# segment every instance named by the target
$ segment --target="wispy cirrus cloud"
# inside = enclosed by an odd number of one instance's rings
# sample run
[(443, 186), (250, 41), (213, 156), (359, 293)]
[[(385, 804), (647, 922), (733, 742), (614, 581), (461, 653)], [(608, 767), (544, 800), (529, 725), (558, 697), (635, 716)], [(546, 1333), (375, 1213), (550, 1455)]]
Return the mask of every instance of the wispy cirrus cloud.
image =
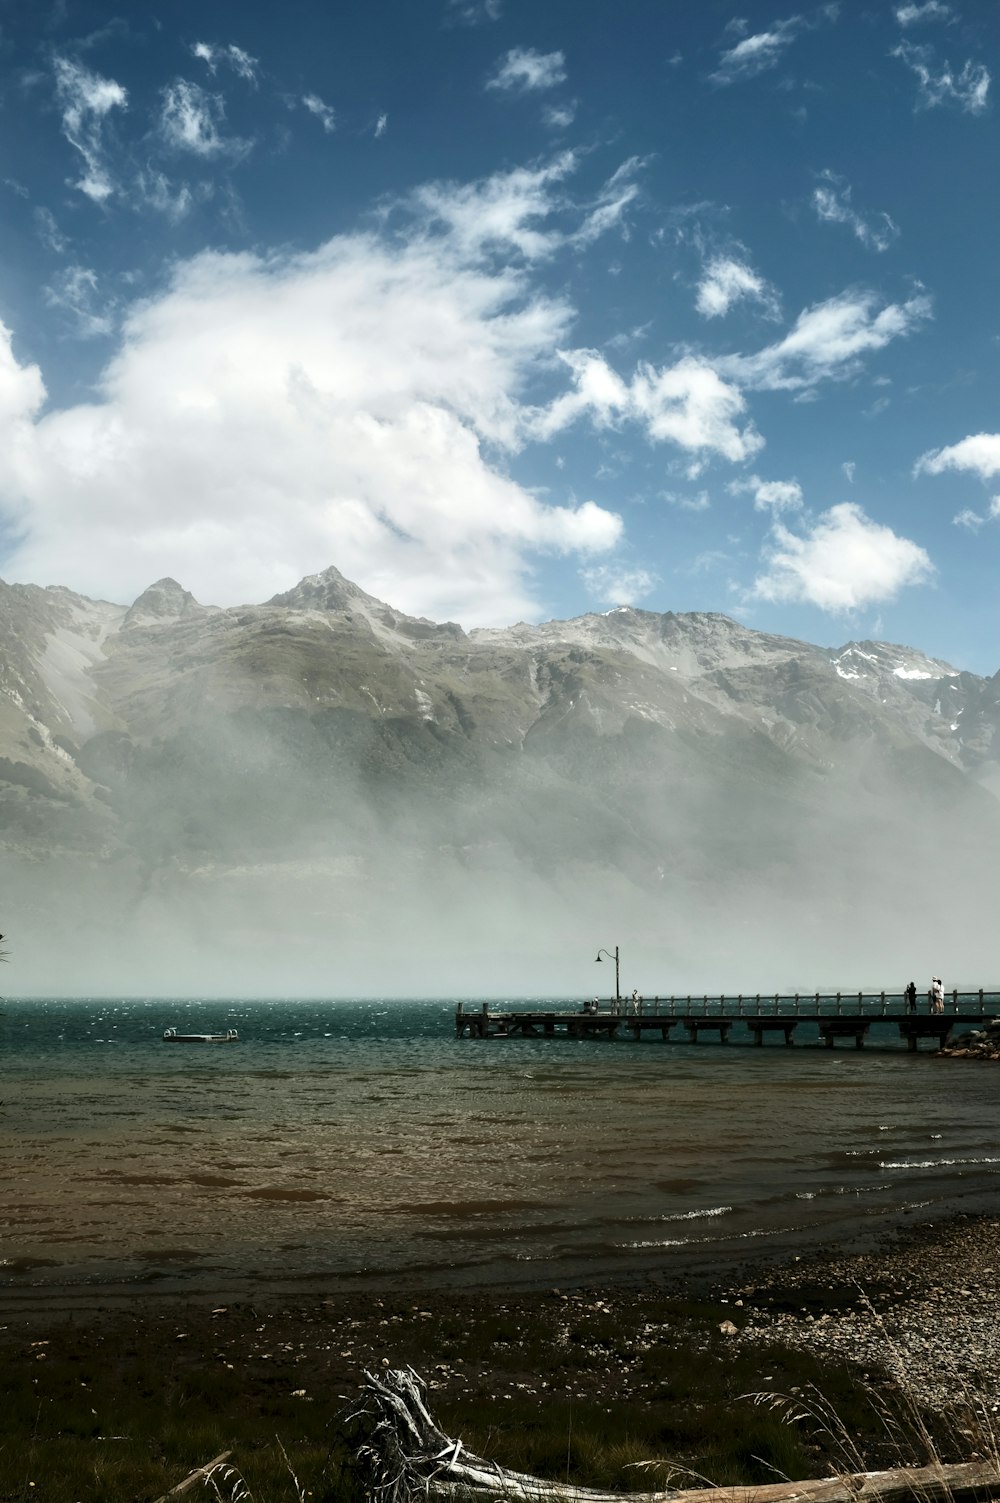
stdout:
[(447, 22), (453, 25), (477, 26), (498, 21), (502, 13), (502, 0), (448, 0)]
[(864, 217), (851, 204), (852, 192), (850, 185), (827, 168), (820, 174), (821, 182), (814, 190), (811, 201), (818, 218), (824, 222), (842, 224), (849, 228), (862, 245), (877, 252), (885, 252), (900, 234), (899, 228), (887, 213), (882, 212), (870, 217)]
[(952, 519), (952, 523), (976, 534), (986, 524), (1000, 517), (1000, 496), (991, 498), (987, 512), (984, 514), (977, 512), (970, 508), (965, 508), (959, 511)]
[(864, 357), (885, 348), (893, 340), (910, 335), (932, 315), (931, 300), (920, 292), (904, 303), (879, 306), (873, 292), (851, 290), (804, 310), (785, 337), (753, 354), (721, 357), (714, 362), (720, 372), (749, 387), (764, 390), (807, 390), (826, 380), (847, 379), (859, 370)]
[(765, 551), (765, 569), (754, 581), (751, 597), (777, 603), (807, 603), (837, 615), (894, 599), (903, 588), (927, 582), (935, 571), (926, 549), (870, 519), (858, 504), (846, 502), (831, 507), (803, 532), (794, 533), (780, 521), (774, 524), (770, 543)]
[[(763, 31), (741, 36), (740, 40), (721, 54), (717, 67), (709, 76), (709, 80), (723, 87), (755, 77), (778, 66), (799, 36), (838, 19), (840, 7), (836, 0), (831, 0), (809, 14), (797, 14), (773, 22)], [(737, 19), (728, 23), (726, 31), (738, 34), (747, 32), (747, 22)]]
[(87, 339), (109, 335), (114, 330), (113, 303), (101, 295), (97, 275), (92, 269), (76, 265), (65, 268), (45, 290), (46, 303), (66, 315), (72, 332), (79, 338)]
[(988, 107), (991, 76), (985, 65), (967, 59), (960, 71), (955, 72), (947, 61), (938, 65), (932, 48), (903, 41), (893, 49), (891, 55), (900, 59), (916, 76), (918, 87), (916, 107), (928, 109), (945, 106), (955, 107), (968, 114), (977, 115), (984, 113)]
[(191, 48), (193, 55), (205, 63), (213, 77), (220, 66), (228, 66), (247, 82), (255, 86), (258, 81), (258, 59), (252, 57), (245, 50), (234, 44), (219, 45), (196, 41)]
[(774, 23), (767, 30), (746, 36), (722, 54), (717, 67), (710, 77), (716, 84), (727, 85), (756, 76), (777, 66), (790, 46), (803, 28), (803, 17), (793, 16)]
[(513, 48), (506, 53), (485, 85), (487, 89), (516, 93), (540, 92), (559, 85), (566, 80), (565, 58), (562, 50), (544, 54), (532, 48)]
[[(576, 170), (579, 158), (572, 152), (564, 152), (546, 163), (497, 173), (470, 183), (438, 182), (423, 185), (412, 194), (410, 201), (431, 226), (444, 227), (466, 256), (480, 256), (500, 249), (513, 250), (532, 261), (547, 257), (566, 243), (566, 233), (553, 222), (554, 190)], [(572, 233), (580, 232), (587, 220)]]
[(924, 3), (908, 3), (897, 6), (895, 10), (895, 16), (899, 25), (905, 28), (915, 25), (933, 22), (951, 22), (954, 18), (954, 13), (951, 7), (940, 0), (924, 0)]
[(307, 94), (302, 97), (302, 104), (307, 111), (319, 120), (325, 133), (330, 134), (336, 130), (336, 111), (315, 94)]
[(39, 206), (32, 211), (36, 233), (44, 246), (58, 256), (65, 255), (69, 248), (70, 241), (60, 228), (53, 214), (47, 207)]
[(251, 150), (252, 143), (241, 138), (224, 135), (225, 107), (221, 96), (208, 93), (197, 84), (184, 79), (178, 79), (163, 90), (159, 126), (162, 139), (175, 150), (186, 151), (203, 158), (243, 157)]
[(760, 304), (770, 316), (777, 316), (779, 300), (775, 289), (753, 270), (747, 261), (736, 256), (719, 254), (712, 257), (706, 263), (696, 291), (696, 307), (704, 317), (713, 318), (726, 315), (736, 303), (746, 300)]
[(57, 96), (62, 116), (63, 134), (83, 159), (85, 166), (84, 175), (73, 185), (95, 203), (102, 204), (112, 196), (117, 186), (107, 161), (104, 135), (106, 122), (112, 111), (128, 107), (128, 91), (113, 79), (106, 78), (65, 57), (57, 57), (54, 64)]

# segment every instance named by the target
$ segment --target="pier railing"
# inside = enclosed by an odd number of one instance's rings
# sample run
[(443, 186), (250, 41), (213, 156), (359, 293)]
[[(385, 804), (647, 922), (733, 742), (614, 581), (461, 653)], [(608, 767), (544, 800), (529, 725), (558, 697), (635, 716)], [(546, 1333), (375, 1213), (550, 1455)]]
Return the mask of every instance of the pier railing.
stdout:
[[(896, 1017), (907, 1012), (907, 1001), (904, 993), (862, 992), (780, 993), (694, 994), (613, 999), (597, 999), (597, 1011), (624, 1016), (683, 1017), (735, 1017), (788, 1016), (815, 1017), (835, 1016)], [(961, 990), (955, 989), (944, 994), (944, 1010), (953, 1014), (972, 1013), (979, 1015), (993, 1011), (1000, 1017), (1000, 990)], [(925, 1013), (931, 1010), (929, 994), (917, 992), (916, 1011)]]

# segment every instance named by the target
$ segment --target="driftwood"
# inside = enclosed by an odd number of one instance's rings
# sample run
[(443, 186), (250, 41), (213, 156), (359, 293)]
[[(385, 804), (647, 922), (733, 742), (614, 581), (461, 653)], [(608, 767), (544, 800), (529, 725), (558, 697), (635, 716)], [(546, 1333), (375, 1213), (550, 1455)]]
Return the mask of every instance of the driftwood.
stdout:
[(205, 1481), (213, 1470), (226, 1462), (231, 1455), (231, 1451), (226, 1451), (216, 1458), (197, 1469), (165, 1494), (155, 1500), (155, 1503), (167, 1503), (181, 1496), (192, 1488), (200, 1481)]
[(354, 1418), (363, 1436), (356, 1454), (365, 1494), (374, 1503), (411, 1503), (432, 1497), (513, 1503), (665, 1503), (665, 1499), (688, 1503), (877, 1503), (894, 1503), (915, 1498), (922, 1502), (1000, 1498), (1000, 1466), (989, 1461), (851, 1474), (809, 1481), (750, 1486), (689, 1489), (626, 1494), (606, 1492), (549, 1481), (503, 1468), (466, 1450), (461, 1440), (449, 1438), (437, 1427), (424, 1402), (422, 1381), (411, 1368), (375, 1375), (366, 1372), (365, 1402)]

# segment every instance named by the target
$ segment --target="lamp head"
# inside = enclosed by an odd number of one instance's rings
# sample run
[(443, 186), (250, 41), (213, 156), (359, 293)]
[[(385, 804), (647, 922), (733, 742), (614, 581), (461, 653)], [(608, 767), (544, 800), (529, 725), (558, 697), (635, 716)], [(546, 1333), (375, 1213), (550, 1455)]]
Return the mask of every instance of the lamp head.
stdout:
[(602, 963), (602, 957), (599, 952), (595, 958), (596, 963)]

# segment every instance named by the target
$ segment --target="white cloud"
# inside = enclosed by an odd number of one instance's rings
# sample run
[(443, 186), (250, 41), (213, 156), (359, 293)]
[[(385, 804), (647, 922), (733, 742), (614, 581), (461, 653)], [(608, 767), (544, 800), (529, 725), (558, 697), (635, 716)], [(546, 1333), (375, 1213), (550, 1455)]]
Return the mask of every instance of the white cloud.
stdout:
[(930, 108), (945, 105), (952, 105), (969, 114), (978, 115), (987, 109), (991, 77), (986, 67), (982, 64), (967, 60), (958, 74), (954, 73), (948, 61), (936, 68), (933, 50), (926, 46), (920, 46), (903, 41), (894, 49), (891, 55), (900, 58), (915, 74), (919, 87), (917, 107)]
[(335, 110), (327, 104), (316, 94), (309, 94), (302, 97), (302, 103), (306, 110), (320, 120), (324, 131), (329, 134), (336, 130), (336, 117)]
[(24, 539), (5, 563), (6, 578), (57, 579), (96, 597), (128, 601), (153, 578), (171, 573), (206, 602), (261, 600), (330, 563), (401, 608), (472, 624), (529, 617), (541, 609), (530, 588), (531, 561), (544, 550), (594, 558), (621, 542), (622, 519), (591, 501), (562, 505), (531, 493), (506, 474), (508, 457), (526, 437), (522, 392), (541, 378), (552, 382), (551, 350), (565, 343), (572, 311), (523, 265), (484, 260), (465, 223), (465, 197), (449, 216), (439, 192), (434, 215), (400, 204), (379, 230), (336, 237), (310, 255), (204, 253), (177, 265), (167, 289), (134, 305), (123, 320), (120, 344), (89, 401), (42, 412), (45, 392), (38, 369), (18, 363), (6, 337), (0, 338), (0, 502)]
[(1000, 472), (1000, 434), (979, 433), (967, 437), (954, 445), (926, 452), (917, 462), (914, 473), (940, 474), (947, 470), (972, 471), (985, 482)]
[(960, 526), (975, 533), (982, 527), (987, 519), (971, 509), (965, 508), (955, 515), (952, 520), (954, 525)]
[(744, 37), (734, 46), (723, 53), (716, 71), (710, 76), (717, 83), (727, 85), (743, 79), (753, 77), (776, 66), (802, 27), (802, 18), (794, 16), (774, 24), (768, 30)]
[(60, 256), (66, 254), (70, 244), (69, 240), (62, 232), (52, 212), (44, 206), (37, 206), (33, 212), (36, 231), (43, 244), (54, 253)]
[(889, 215), (883, 212), (866, 219), (851, 206), (851, 187), (827, 169), (820, 175), (823, 180), (813, 193), (812, 202), (818, 217), (824, 221), (846, 225), (863, 245), (878, 252), (886, 251), (901, 232)]
[(821, 515), (805, 535), (794, 534), (779, 522), (773, 527), (773, 543), (766, 555), (766, 571), (755, 580), (752, 595), (771, 602), (808, 603), (832, 613), (845, 613), (895, 598), (902, 588), (928, 581), (935, 570), (924, 548), (895, 534), (889, 527), (874, 522), (854, 503), (839, 503)]
[(711, 501), (707, 491), (703, 490), (694, 495), (689, 495), (681, 492), (667, 491), (661, 493), (662, 498), (670, 505), (682, 510), (697, 513), (709, 510), (711, 506)]
[(658, 576), (643, 567), (631, 567), (622, 563), (610, 563), (582, 569), (579, 574), (592, 597), (606, 605), (631, 604), (649, 594), (658, 582)]
[(388, 127), (388, 114), (383, 112), (378, 116), (375, 127), (374, 134), (375, 138), (379, 139), (385, 135)]
[(950, 21), (954, 15), (951, 8), (937, 0), (924, 0), (924, 3), (908, 3), (896, 7), (895, 14), (897, 21), (903, 28), (927, 22)]
[(69, 317), (75, 333), (82, 339), (105, 336), (113, 331), (112, 304), (100, 296), (97, 274), (92, 269), (79, 266), (71, 266), (61, 271), (51, 284), (44, 289), (46, 300), (49, 306), (60, 310)]
[(841, 470), (850, 484), (854, 483), (856, 464), (854, 461), (844, 461), (841, 466)]
[(776, 313), (778, 302), (774, 289), (747, 264), (730, 256), (718, 255), (708, 260), (697, 288), (696, 305), (699, 312), (709, 318), (724, 316), (737, 301), (747, 299), (761, 304), (772, 314)]
[(567, 242), (565, 233), (549, 223), (553, 208), (552, 188), (566, 179), (577, 167), (577, 158), (573, 152), (565, 152), (546, 164), (528, 168), (516, 168), (466, 185), (451, 182), (426, 184), (412, 194), (412, 201), (431, 222), (444, 228), (466, 256), (476, 256), (497, 251), (515, 251), (531, 261), (548, 256)]
[(550, 105), (545, 108), (542, 115), (543, 123), (550, 128), (555, 130), (566, 129), (572, 124), (576, 116), (577, 106), (575, 100), (562, 105)]
[(450, 11), (449, 19), (456, 24), (474, 26), (498, 21), (502, 13), (502, 0), (448, 0)]
[(776, 512), (801, 509), (803, 502), (802, 488), (796, 480), (784, 481), (765, 481), (756, 475), (752, 475), (743, 480), (732, 482), (727, 488), (731, 494), (753, 494), (755, 510)]
[(931, 315), (930, 299), (919, 293), (903, 304), (889, 304), (876, 311), (876, 298), (870, 292), (849, 291), (802, 311), (791, 331), (782, 339), (750, 356), (727, 356), (715, 361), (716, 369), (745, 385), (766, 390), (779, 389), (805, 391), (826, 379), (843, 379), (857, 373), (863, 356), (879, 351), (896, 338), (907, 336)]
[(595, 350), (560, 351), (560, 357), (573, 373), (574, 390), (565, 393), (535, 415), (534, 430), (540, 437), (550, 437), (585, 415), (599, 428), (630, 421), (640, 426), (652, 442), (669, 442), (694, 453), (714, 454), (733, 462), (742, 462), (763, 447), (763, 440), (750, 421), (739, 427), (746, 405), (738, 389), (724, 382), (708, 362), (693, 356), (684, 356), (673, 365), (659, 369), (642, 362), (629, 382), (622, 379)]
[(228, 65), (242, 78), (253, 85), (257, 85), (257, 75), (258, 61), (235, 44), (220, 45), (198, 42), (191, 47), (191, 52), (208, 66), (210, 73), (214, 76), (220, 64)]
[(194, 204), (194, 195), (186, 183), (174, 186), (164, 173), (148, 167), (138, 173), (136, 183), (137, 193), (144, 204), (162, 214), (173, 224), (178, 224), (187, 216)]
[(62, 114), (63, 132), (69, 142), (82, 156), (85, 166), (84, 176), (73, 185), (97, 204), (104, 203), (115, 191), (116, 186), (107, 163), (104, 136), (105, 123), (113, 110), (127, 108), (128, 92), (114, 80), (105, 78), (66, 58), (56, 58), (54, 63), (57, 95)]
[(221, 133), (226, 111), (221, 96), (208, 93), (195, 83), (179, 79), (164, 89), (160, 123), (161, 133), (167, 144), (176, 149), (207, 159), (225, 156), (241, 157), (250, 150), (251, 143), (236, 137), (226, 137)]
[(603, 186), (585, 220), (572, 238), (575, 244), (587, 244), (599, 238), (614, 227), (624, 223), (626, 209), (638, 199), (640, 190), (635, 177), (644, 164), (643, 158), (632, 157), (622, 164)]
[(487, 82), (486, 88), (522, 93), (542, 91), (564, 83), (566, 76), (564, 54), (560, 51), (544, 54), (530, 48), (513, 48), (505, 54), (496, 71)]

